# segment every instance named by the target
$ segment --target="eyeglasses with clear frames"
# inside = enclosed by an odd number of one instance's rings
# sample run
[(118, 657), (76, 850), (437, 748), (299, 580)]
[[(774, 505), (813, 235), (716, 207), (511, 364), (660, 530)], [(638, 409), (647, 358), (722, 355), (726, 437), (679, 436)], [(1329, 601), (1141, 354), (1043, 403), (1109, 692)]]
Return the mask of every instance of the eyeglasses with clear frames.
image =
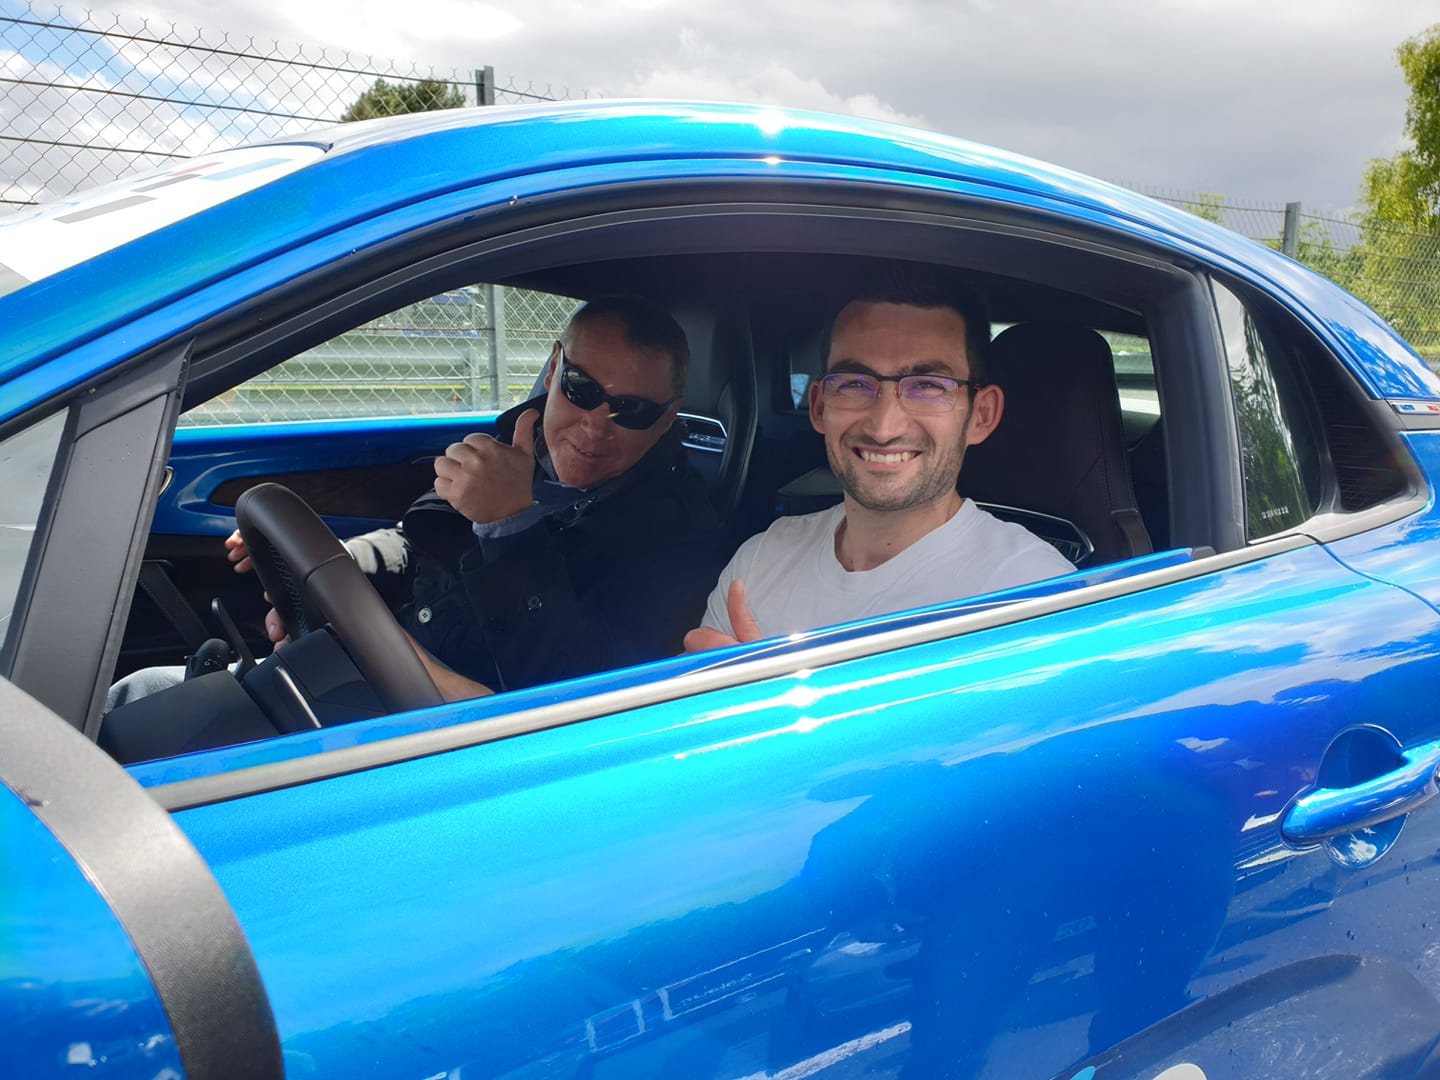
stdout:
[(931, 414), (949, 412), (955, 408), (962, 387), (967, 387), (972, 394), (984, 384), (976, 380), (962, 380), (938, 374), (918, 374), (882, 376), (864, 372), (831, 372), (821, 378), (822, 392), (827, 403), (834, 407), (845, 409), (861, 409), (870, 407), (878, 399), (881, 384), (887, 382), (896, 383), (897, 398), (904, 409), (912, 413)]

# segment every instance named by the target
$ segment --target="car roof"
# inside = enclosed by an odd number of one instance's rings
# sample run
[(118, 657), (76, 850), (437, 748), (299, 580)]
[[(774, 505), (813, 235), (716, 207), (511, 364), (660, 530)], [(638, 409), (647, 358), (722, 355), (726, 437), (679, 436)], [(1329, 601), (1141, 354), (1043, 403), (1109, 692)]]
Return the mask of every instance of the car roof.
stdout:
[[(1292, 261), (1224, 228), (1125, 189), (1029, 158), (932, 132), (862, 119), (771, 107), (718, 103), (631, 101), (586, 101), (449, 110), (329, 126), (256, 146), (308, 148), (273, 179), (0, 298), (0, 386), (77, 346), (259, 262), (285, 256), (309, 242), (423, 203), (454, 198), (459, 210), (469, 190), (514, 182), (513, 204), (527, 197), (523, 179), (553, 173), (574, 187), (639, 180), (839, 178), (968, 196), (1091, 223), (1217, 267), (1288, 297), (1293, 307), (1358, 347), (1371, 391), (1391, 396), (1440, 394), (1440, 383), (1376, 315), (1345, 292)], [(0, 421), (24, 404), (0, 391)], [(96, 373), (93, 364), (81, 364), (72, 373), (77, 380)], [(5, 230), (0, 227), (0, 264), (5, 263)]]

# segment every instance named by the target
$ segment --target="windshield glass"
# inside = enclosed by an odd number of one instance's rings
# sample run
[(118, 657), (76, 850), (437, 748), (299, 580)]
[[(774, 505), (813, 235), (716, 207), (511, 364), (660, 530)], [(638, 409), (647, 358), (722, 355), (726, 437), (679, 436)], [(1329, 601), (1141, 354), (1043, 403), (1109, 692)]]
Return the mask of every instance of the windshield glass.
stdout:
[(276, 145), (241, 148), (181, 161), (162, 169), (141, 174), (58, 201), (23, 210), (0, 219), (0, 296), (273, 181), (322, 156), (323, 148), (313, 145)]
[(0, 443), (0, 644), (8, 638), (14, 607), (27, 558), (39, 519), (47, 486), (64, 426), (65, 412), (60, 412)]

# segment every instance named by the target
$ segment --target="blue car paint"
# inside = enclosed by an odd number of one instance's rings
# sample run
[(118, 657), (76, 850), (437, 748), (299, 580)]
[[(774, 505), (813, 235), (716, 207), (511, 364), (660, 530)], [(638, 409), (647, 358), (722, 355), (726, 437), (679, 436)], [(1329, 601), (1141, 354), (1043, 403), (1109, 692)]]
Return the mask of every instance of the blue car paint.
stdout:
[[(552, 192), (569, 193), (611, 182), (704, 178), (868, 181), (915, 190), (969, 193), (995, 204), (1055, 209), (1058, 219), (1092, 221), (1123, 236), (1153, 239), (1284, 296), (1334, 345), (1346, 347), (1362, 380), (1377, 397), (1440, 397), (1440, 382), (1376, 316), (1337, 288), (1257, 244), (1126, 191), (956, 140), (887, 128), (878, 142), (866, 124), (836, 131), (831, 117), (805, 128), (803, 114), (777, 114), (778, 133), (757, 128), (755, 111), (739, 108), (600, 104), (443, 118), (395, 127), (396, 141), (367, 143), (362, 135), (349, 153), (339, 128), (332, 153), (288, 176), (0, 299), (0, 421), (42, 391), (75, 385), (118, 356), (134, 353), (266, 287), (408, 229), (486, 208), (495, 211)], [(588, 138), (583, 152), (545, 131), (586, 116)], [(24, 377), (36, 366), (58, 356), (60, 365), (37, 384)], [(111, 335), (99, 353), (83, 347), (118, 330), (126, 348)], [(137, 314), (163, 310), (165, 317), (147, 325)], [(23, 382), (26, 398), (4, 392)], [(243, 272), (263, 266), (265, 282)]]
[[(293, 1075), (744, 1076), (758, 1073), (923, 1075), (988, 1058), (1007, 1075), (1057, 1075), (1157, 1024), (1203, 1043), (1207, 1013), (1186, 1003), (1223, 999), (1317, 959), (1356, 960), (1358, 1009), (1330, 1052), (1341, 1073), (1400, 1068), (1412, 1048), (1384, 1025), (1399, 1013), (1436, 1032), (1439, 815), (1432, 804), (1403, 821), (1385, 858), (1336, 863), (1322, 846), (1294, 847), (1280, 833), (1287, 808), (1314, 788), (1341, 732), (1368, 723), (1405, 748), (1433, 741), (1437, 542), (1434, 506), (1363, 535), (1293, 550), (968, 634), (806, 667), (808, 642), (796, 643), (791, 670), (726, 686), (556, 727), (180, 811), (175, 819), (209, 861), (256, 952)], [(464, 114), (342, 129), (324, 162), (0, 300), (0, 423), (240, 301), (407, 231), (541, 196), (639, 179), (838, 180), (990, 200), (1152, 241), (1277, 294), (1379, 396), (1436, 398), (1437, 381), (1372, 313), (1277, 255), (1117, 189), (943, 138), (827, 118), (806, 131), (765, 110), (601, 104), (496, 114), (472, 131)], [(413, 735), (660, 677), (687, 664), (669, 661), (564, 685), (131, 770), (150, 785), (284, 762), (400, 730)], [(229, 528), (204, 498), (235, 461), (199, 434), (179, 437), (176, 532)], [(247, 462), (313, 464), (307, 431), (254, 431)], [(1435, 476), (1440, 433), (1406, 436), (1423, 470)], [(583, 117), (596, 136), (585, 151), (568, 150), (562, 126)], [(1271, 1043), (1235, 1037), (1211, 1051), (1263, 1057)], [(62, 857), (32, 836), (19, 859)], [(377, 169), (406, 181), (354, 186)], [(120, 949), (111, 967), (138, 987)], [(408, 422), (391, 433), (403, 445), (418, 431)], [(157, 1031), (142, 1003), (137, 1030)], [(0, 825), (29, 812), (12, 801)]]
[[(1320, 849), (1292, 850), (1279, 834), (1279, 811), (1310, 785), (1329, 740), (1348, 723), (1381, 722), (1404, 744), (1433, 732), (1428, 675), (1440, 651), (1440, 618), (1410, 595), (1353, 574), (1313, 546), (1134, 596), (882, 655), (175, 815), (231, 899), (261, 966), (287, 1052), (323, 1075), (436, 1072), (468, 1065), (488, 1074), (569, 1075), (585, 1061), (598, 1075), (744, 1075), (860, 1045), (868, 1031), (894, 1034), (853, 1052), (863, 1060), (905, 1048), (921, 1072), (953, 1051), (962, 1017), (979, 1055), (1006, 1029), (1075, 1021), (1037, 1041), (1021, 1074), (1046, 1074), (1161, 1019), (1194, 997), (1252, 978), (1291, 955), (1357, 948), (1337, 926), (1302, 941), (1284, 913), (1266, 923), (1263, 942), (1247, 922), (1257, 909), (1331, 873)], [(806, 974), (844, 930), (887, 921), (902, 926), (908, 973), (859, 1016), (830, 1016), (807, 1001)], [(1434, 901), (1434, 813), (1389, 858), (1412, 865)], [(1436, 935), (1407, 921), (1364, 945), (1400, 957), (1424, 952)], [(685, 1015), (667, 1019), (668, 991), (715, 970), (729, 972)], [(1077, 947), (1091, 962), (1077, 979), (1043, 974)], [(326, 925), (327, 963), (316, 963), (312, 934)], [(935, 816), (956, 823), (936, 850)], [(636, 1019), (620, 1038), (613, 1027), (627, 1009)], [(700, 798), (684, 808), (672, 802), (680, 790)]]
[(1440, 539), (1440, 514), (1436, 513), (1434, 494), (1436, 479), (1440, 477), (1440, 432), (1418, 431), (1404, 434), (1405, 444), (1424, 473), (1429, 487), (1429, 501), (1426, 512), (1331, 542), (1327, 547), (1340, 559), (1355, 570), (1405, 588), (1440, 610), (1440, 561), (1421, 553), (1435, 551)]
[(0, 784), (0, 844), (5, 870), (0, 876), (0, 1033), (5, 1033), (0, 1058), (5, 1076), (26, 1077), (83, 1073), (101, 1080), (146, 1080), (183, 1073), (170, 1025), (140, 958), (108, 904), (55, 837), (12, 790)]

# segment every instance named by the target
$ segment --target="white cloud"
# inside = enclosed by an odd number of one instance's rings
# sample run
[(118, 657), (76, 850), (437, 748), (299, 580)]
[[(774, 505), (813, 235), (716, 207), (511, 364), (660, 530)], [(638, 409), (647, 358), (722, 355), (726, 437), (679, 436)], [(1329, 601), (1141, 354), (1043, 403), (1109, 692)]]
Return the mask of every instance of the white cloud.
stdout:
[(804, 77), (778, 64), (768, 63), (739, 72), (715, 65), (672, 65), (646, 72), (615, 86), (608, 96), (679, 98), (719, 101), (738, 101), (849, 114), (860, 117), (926, 127), (924, 118), (906, 114), (871, 94), (841, 95), (830, 90), (817, 79)]
[[(448, 75), (492, 65), (500, 86), (573, 97), (589, 93), (756, 101), (905, 122), (992, 144), (1101, 176), (1184, 192), (1212, 191), (1236, 199), (1299, 200), (1322, 209), (1351, 204), (1367, 161), (1401, 147), (1406, 90), (1393, 55), (1400, 41), (1440, 19), (1436, 0), (1270, 0), (1096, 0), (1081, 6), (1062, 0), (784, 0), (490, 0), (482, 4), (462, 0), (298, 0), (275, 6), (216, 0), (144, 0), (123, 10), (122, 19), (151, 18), (151, 32), (175, 27), (203, 44), (279, 51), (363, 66), (370, 56)], [(335, 115), (363, 86), (306, 80), (289, 89), (239, 66), (220, 77), (300, 114)]]
[(302, 38), (342, 45), (346, 48), (383, 56), (393, 51), (397, 42), (418, 33), (453, 42), (490, 42), (514, 33), (524, 25), (524, 21), (502, 8), (469, 0), (410, 0), (399, 6), (392, 0), (306, 0), (283, 8)]

